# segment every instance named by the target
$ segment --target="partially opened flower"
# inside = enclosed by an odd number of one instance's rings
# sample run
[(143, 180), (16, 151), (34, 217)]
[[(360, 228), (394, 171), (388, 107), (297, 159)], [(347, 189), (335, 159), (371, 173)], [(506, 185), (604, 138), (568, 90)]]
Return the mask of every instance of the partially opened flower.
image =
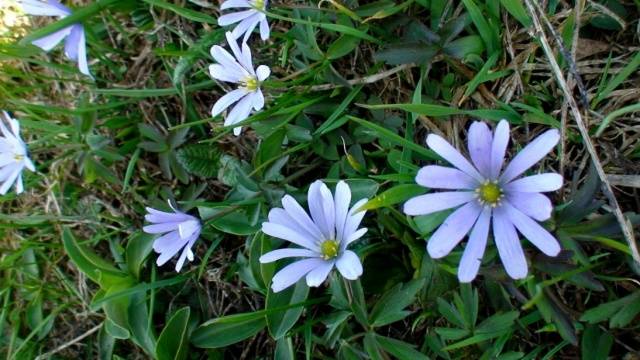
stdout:
[[(250, 114), (252, 110), (259, 111), (264, 107), (264, 96), (260, 88), (261, 83), (270, 75), (270, 68), (261, 64), (254, 71), (251, 52), (246, 43), (242, 43), (240, 48), (231, 33), (227, 32), (226, 37), (234, 56), (218, 45), (214, 45), (211, 50), (211, 54), (217, 63), (209, 66), (210, 73), (213, 78), (222, 81), (233, 83), (238, 85), (236, 89), (229, 92), (217, 100), (212, 109), (212, 118), (216, 116), (235, 103), (233, 107), (226, 116), (224, 124), (226, 126), (238, 123), (246, 119)], [(241, 132), (241, 127), (236, 127), (233, 132), (237, 137)]]
[[(76, 23), (52, 33), (39, 39), (32, 41), (33, 44), (48, 52), (65, 39), (65, 55), (72, 61), (77, 62), (80, 72), (88, 76), (91, 76), (88, 66), (86, 48), (86, 42), (84, 28), (81, 23)], [(70, 9), (62, 4), (57, 0), (49, 0), (45, 2), (37, 0), (19, 0), (24, 12), (31, 15), (42, 16), (54, 16), (60, 18), (64, 18), (72, 13)]]
[(219, 26), (225, 26), (238, 23), (231, 33), (235, 40), (244, 35), (243, 42), (246, 42), (255, 28), (259, 25), (261, 40), (268, 40), (270, 33), (269, 26), (265, 12), (267, 7), (267, 0), (226, 0), (221, 5), (220, 9), (223, 10), (234, 8), (241, 9), (246, 9), (219, 16), (218, 23)]
[(468, 135), (468, 147), (473, 165), (445, 140), (439, 136), (432, 134), (427, 137), (428, 146), (456, 168), (451, 168), (434, 165), (423, 167), (416, 176), (416, 182), (425, 187), (457, 191), (438, 192), (414, 197), (405, 203), (404, 212), (409, 215), (424, 215), (451, 208), (457, 208), (432, 235), (427, 244), (427, 250), (432, 258), (441, 258), (448, 254), (470, 230), (471, 232), (458, 269), (458, 277), (461, 282), (471, 282), (477, 275), (487, 242), (490, 225), (500, 258), (508, 274), (515, 279), (525, 278), (528, 271), (526, 259), (516, 229), (546, 255), (555, 256), (561, 251), (558, 241), (546, 230), (536, 222), (550, 219), (553, 204), (542, 192), (555, 191), (562, 186), (563, 177), (554, 173), (546, 173), (518, 178), (554, 148), (560, 138), (557, 129), (549, 130), (539, 136), (518, 153), (502, 172), (506, 148), (509, 140), (509, 126), (507, 120), (501, 120), (493, 135), (485, 123), (475, 122), (471, 125)]
[(308, 201), (311, 217), (293, 197), (285, 195), (282, 200), (283, 208), (274, 208), (269, 212), (268, 221), (262, 224), (262, 230), (265, 234), (288, 241), (298, 246), (270, 251), (259, 258), (260, 263), (269, 263), (285, 258), (303, 258), (284, 267), (273, 277), (271, 287), (274, 292), (278, 292), (292, 285), (306, 275), (307, 286), (316, 287), (323, 283), (335, 265), (345, 279), (356, 280), (362, 273), (362, 265), (357, 255), (352, 251), (347, 249), (348, 245), (362, 237), (367, 232), (366, 228), (358, 229), (366, 211), (357, 211), (368, 199), (358, 200), (350, 209), (351, 193), (349, 186), (343, 181), (338, 182), (334, 196), (325, 184), (319, 180), (310, 185), (308, 192)]
[[(6, 194), (10, 187), (15, 183), (16, 193), (21, 194), (24, 190), (22, 176), (22, 172), (25, 167), (31, 171), (35, 171), (34, 165), (28, 156), (28, 151), (26, 145), (20, 136), (20, 129), (18, 121), (10, 117), (8, 113), (3, 111), (4, 117), (0, 116), (0, 185), (0, 195)], [(8, 122), (8, 128), (4, 122), (3, 117)]]
[(201, 233), (201, 224), (199, 219), (193, 216), (184, 213), (172, 207), (174, 213), (165, 212), (146, 207), (148, 214), (145, 215), (145, 219), (152, 224), (143, 227), (143, 231), (150, 234), (163, 234), (154, 241), (153, 246), (154, 251), (160, 255), (157, 260), (157, 265), (161, 266), (175, 255), (182, 250), (182, 252), (176, 264), (175, 270), (179, 273), (186, 259), (192, 262), (194, 255), (191, 249)]

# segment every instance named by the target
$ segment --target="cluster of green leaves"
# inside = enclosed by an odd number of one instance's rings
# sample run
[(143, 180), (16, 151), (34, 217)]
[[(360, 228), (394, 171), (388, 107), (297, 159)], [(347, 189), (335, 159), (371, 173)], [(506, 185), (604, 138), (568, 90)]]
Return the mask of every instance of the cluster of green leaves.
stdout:
[[(620, 355), (638, 345), (623, 337), (634, 332), (640, 310), (640, 290), (628, 280), (639, 273), (614, 217), (602, 209), (597, 174), (572, 168), (566, 196), (545, 226), (557, 236), (565, 250), (555, 259), (529, 251), (531, 275), (522, 281), (511, 281), (501, 268), (495, 247), (488, 245), (479, 278), (471, 285), (460, 285), (455, 276), (462, 249), (437, 262), (425, 253), (425, 241), (450, 212), (407, 218), (397, 209), (405, 200), (426, 191), (412, 180), (420, 165), (439, 158), (423, 146), (426, 123), (457, 130), (461, 119), (507, 120), (532, 131), (561, 125), (554, 112), (563, 105), (539, 74), (513, 71), (504, 40), (508, 26), (527, 30), (532, 24), (522, 0), (331, 1), (304, 7), (272, 4), (267, 13), (275, 31), (269, 43), (252, 42), (255, 63), (270, 64), (275, 74), (263, 87), (268, 96), (266, 109), (243, 122), (250, 130), (237, 139), (216, 119), (207, 118), (212, 102), (224, 92), (207, 76), (208, 48), (224, 40), (213, 11), (195, 3), (160, 0), (98, 0), (76, 10), (73, 15), (36, 30), (20, 43), (0, 43), (0, 106), (18, 113), (40, 172), (26, 175), (27, 187), (49, 199), (32, 204), (11, 194), (0, 198), (0, 236), (10, 240), (2, 244), (0, 299), (0, 352), (10, 358), (32, 358), (51, 349), (52, 339), (81, 336), (89, 327), (71, 331), (63, 319), (70, 314), (87, 313), (97, 315), (85, 321), (100, 328), (69, 358), (127, 359), (132, 349), (152, 359), (183, 359), (237, 357), (376, 359), (476, 358), (489, 359), (549, 359), (559, 355), (595, 360)], [(325, 286), (310, 290), (303, 281), (280, 293), (270, 291), (271, 277), (284, 264), (260, 264), (259, 256), (284, 244), (259, 232), (261, 222), (286, 192), (304, 204), (306, 186), (317, 178), (331, 186), (346, 178), (355, 199), (368, 198), (367, 235), (353, 246), (365, 265), (361, 280), (349, 282), (334, 274)], [(197, 260), (175, 275), (171, 265), (157, 269), (152, 251), (153, 237), (141, 232), (145, 205), (163, 209), (168, 199), (203, 219), (204, 231), (195, 248)], [(28, 41), (80, 20), (86, 26), (96, 83), (78, 79), (73, 64), (46, 60)], [(616, 26), (626, 11), (639, 12), (612, 0), (604, 2), (619, 18), (600, 11), (576, 30), (573, 10), (550, 0), (546, 11), (561, 23), (561, 36), (569, 46), (577, 30), (627, 34)], [(625, 66), (595, 78), (591, 109), (599, 112), (613, 91), (626, 87), (640, 64), (638, 53)], [(498, 85), (520, 78), (522, 93), (507, 103), (491, 97), (478, 101)], [(612, 119), (639, 109), (634, 104), (613, 111), (601, 122), (598, 134), (613, 126)], [(142, 85), (115, 87), (133, 80), (128, 68), (141, 69), (140, 64), (147, 61)], [(568, 128), (567, 146), (580, 146), (580, 137)], [(464, 143), (465, 135), (452, 132), (455, 142)], [(640, 217), (628, 212), (629, 221), (637, 225)], [(518, 49), (538, 46), (533, 38)], [(536, 64), (530, 53), (524, 63)], [(214, 299), (216, 288), (226, 295)], [(397, 72), (377, 78), (390, 68)]]

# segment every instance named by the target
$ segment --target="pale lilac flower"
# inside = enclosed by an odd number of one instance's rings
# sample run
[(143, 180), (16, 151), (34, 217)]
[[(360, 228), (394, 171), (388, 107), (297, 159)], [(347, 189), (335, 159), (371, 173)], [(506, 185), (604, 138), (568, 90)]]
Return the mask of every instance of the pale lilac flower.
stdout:
[(22, 172), (25, 167), (31, 171), (35, 171), (34, 165), (28, 156), (28, 151), (26, 145), (20, 136), (20, 129), (18, 121), (10, 117), (8, 113), (3, 111), (3, 114), (9, 126), (5, 126), (4, 120), (0, 116), (0, 130), (1, 134), (0, 139), (0, 195), (6, 194), (10, 187), (15, 183), (16, 194), (21, 194), (24, 190), (22, 176)]
[(181, 250), (183, 250), (176, 264), (175, 271), (180, 271), (186, 259), (192, 262), (194, 255), (191, 249), (201, 233), (201, 224), (198, 218), (184, 213), (172, 207), (173, 213), (164, 212), (152, 208), (146, 207), (148, 214), (145, 215), (145, 219), (152, 224), (143, 227), (143, 231), (150, 234), (163, 234), (154, 241), (153, 246), (154, 251), (160, 255), (157, 260), (157, 265), (161, 266), (165, 263)]
[(362, 237), (368, 228), (358, 228), (366, 212), (357, 210), (368, 201), (362, 198), (350, 208), (351, 190), (343, 180), (338, 182), (334, 197), (329, 189), (322, 181), (318, 180), (311, 184), (308, 193), (308, 201), (311, 217), (293, 197), (285, 195), (282, 200), (283, 208), (274, 208), (269, 212), (268, 221), (262, 224), (262, 230), (265, 234), (288, 241), (299, 246), (275, 250), (260, 256), (260, 263), (270, 263), (284, 258), (299, 257), (304, 259), (293, 262), (276, 273), (272, 280), (272, 291), (278, 292), (292, 285), (306, 275), (307, 286), (316, 287), (323, 283), (335, 265), (344, 278), (355, 281), (362, 273), (363, 269), (359, 257), (352, 251), (347, 249), (348, 245)]
[(221, 4), (220, 10), (235, 8), (244, 9), (244, 10), (226, 14), (219, 17), (218, 22), (218, 26), (225, 26), (238, 23), (231, 33), (233, 38), (237, 39), (244, 34), (243, 42), (247, 42), (254, 29), (259, 25), (260, 35), (263, 41), (268, 39), (270, 34), (269, 26), (265, 12), (267, 7), (267, 0), (227, 0)]
[[(33, 44), (48, 52), (65, 39), (65, 55), (72, 61), (77, 62), (80, 72), (88, 76), (91, 76), (88, 66), (86, 48), (86, 42), (84, 28), (81, 23), (76, 23), (52, 33), (42, 38), (32, 41)], [(70, 9), (62, 4), (57, 0), (49, 0), (45, 2), (37, 0), (19, 0), (19, 3), (25, 13), (37, 16), (54, 16), (60, 18), (64, 18), (72, 13)]]
[(555, 191), (561, 187), (563, 179), (559, 174), (547, 173), (518, 178), (553, 149), (559, 139), (559, 132), (555, 129), (547, 131), (535, 139), (517, 154), (509, 164), (502, 170), (509, 137), (509, 123), (503, 119), (497, 126), (494, 135), (484, 122), (473, 122), (468, 133), (468, 148), (473, 165), (466, 159), (442, 137), (432, 134), (427, 137), (427, 145), (456, 168), (451, 168), (434, 165), (423, 167), (416, 176), (416, 182), (425, 187), (458, 191), (437, 192), (415, 197), (405, 203), (404, 212), (409, 215), (424, 215), (451, 208), (458, 207), (432, 235), (427, 244), (427, 250), (432, 258), (441, 258), (448, 254), (470, 230), (471, 232), (458, 269), (458, 277), (461, 282), (469, 282), (476, 278), (486, 246), (491, 219), (494, 239), (500, 258), (509, 276), (515, 279), (524, 278), (527, 274), (527, 263), (516, 229), (544, 253), (549, 256), (556, 256), (560, 250), (559, 242), (546, 230), (536, 222), (550, 219), (553, 204), (542, 192)]
[[(236, 124), (248, 118), (252, 110), (258, 111), (262, 109), (265, 101), (264, 96), (260, 88), (261, 83), (270, 75), (270, 68), (261, 64), (254, 71), (251, 52), (246, 43), (242, 43), (240, 49), (236, 41), (228, 31), (226, 37), (234, 56), (221, 47), (215, 44), (211, 49), (211, 54), (217, 63), (209, 66), (210, 73), (213, 78), (222, 81), (234, 83), (238, 85), (237, 89), (230, 91), (216, 102), (212, 109), (212, 117), (215, 117), (236, 102), (234, 107), (229, 111), (224, 122), (225, 126)], [(241, 127), (236, 127), (233, 132), (237, 137), (241, 132)]]

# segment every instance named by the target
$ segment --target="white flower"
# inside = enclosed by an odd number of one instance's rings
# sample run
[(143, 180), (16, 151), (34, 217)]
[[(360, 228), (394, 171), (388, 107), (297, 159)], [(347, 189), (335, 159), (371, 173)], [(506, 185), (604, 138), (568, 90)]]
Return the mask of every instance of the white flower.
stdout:
[[(77, 62), (80, 72), (88, 76), (91, 76), (88, 66), (86, 48), (86, 41), (84, 29), (81, 23), (76, 23), (52, 33), (42, 38), (32, 41), (33, 44), (48, 52), (66, 38), (65, 43), (65, 55), (71, 60)], [(55, 16), (59, 18), (64, 18), (72, 13), (70, 9), (63, 5), (57, 0), (51, 0), (44, 2), (37, 0), (20, 0), (19, 3), (25, 13), (37, 16)]]
[(274, 208), (269, 212), (268, 221), (262, 224), (262, 230), (265, 234), (288, 241), (303, 248), (288, 248), (275, 250), (261, 256), (259, 262), (264, 263), (273, 262), (284, 258), (301, 257), (305, 259), (294, 262), (280, 270), (272, 279), (272, 291), (278, 292), (294, 284), (306, 274), (307, 286), (316, 287), (323, 283), (334, 266), (346, 279), (355, 280), (362, 274), (363, 268), (358, 256), (352, 251), (347, 249), (348, 245), (366, 234), (367, 228), (358, 228), (366, 212), (357, 210), (368, 201), (364, 199), (357, 202), (349, 209), (351, 194), (349, 186), (343, 181), (338, 182), (334, 197), (326, 185), (319, 180), (312, 183), (307, 194), (311, 218), (292, 196), (285, 195), (282, 200), (283, 208)]
[(175, 268), (176, 272), (180, 271), (186, 259), (191, 261), (195, 258), (191, 248), (198, 238), (201, 231), (201, 224), (198, 218), (184, 213), (172, 207), (174, 213), (163, 212), (152, 208), (146, 207), (147, 213), (144, 218), (152, 224), (143, 227), (143, 231), (150, 234), (163, 234), (154, 241), (153, 246), (154, 251), (160, 254), (157, 260), (157, 265), (161, 266), (181, 250), (183, 250), (178, 260)]
[(246, 10), (239, 11), (223, 15), (219, 17), (218, 22), (219, 26), (226, 26), (231, 24), (238, 23), (231, 33), (235, 40), (244, 34), (243, 42), (246, 42), (255, 28), (259, 23), (260, 31), (260, 36), (263, 41), (269, 38), (270, 31), (269, 26), (265, 12), (267, 5), (267, 0), (228, 0), (223, 2), (220, 8), (222, 10), (233, 8), (246, 8)]
[[(264, 96), (260, 88), (261, 83), (270, 75), (270, 68), (261, 64), (255, 71), (253, 67), (251, 52), (246, 43), (242, 43), (242, 51), (236, 41), (228, 31), (226, 36), (233, 55), (218, 45), (212, 47), (211, 54), (217, 63), (209, 66), (210, 73), (213, 78), (222, 81), (238, 84), (237, 89), (231, 91), (219, 99), (212, 108), (212, 117), (216, 117), (235, 102), (236, 104), (227, 115), (224, 124), (226, 126), (235, 124), (244, 120), (250, 115), (252, 108), (257, 112), (264, 107)], [(236, 127), (233, 132), (237, 137), (241, 132), (241, 127)]]
[(31, 171), (35, 171), (34, 165), (28, 156), (27, 146), (21, 138), (19, 132), (20, 130), (18, 121), (10, 117), (8, 113), (3, 111), (4, 118), (8, 121), (9, 127), (6, 127), (0, 116), (0, 129), (1, 133), (0, 140), (0, 195), (4, 195), (15, 182), (16, 186), (16, 193), (21, 194), (24, 190), (22, 176), (22, 172), (25, 167)]

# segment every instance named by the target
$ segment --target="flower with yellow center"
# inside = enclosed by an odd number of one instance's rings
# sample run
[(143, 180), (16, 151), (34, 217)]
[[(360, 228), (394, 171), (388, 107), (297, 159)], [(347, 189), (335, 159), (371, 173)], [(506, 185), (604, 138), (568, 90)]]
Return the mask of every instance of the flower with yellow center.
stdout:
[(0, 195), (6, 194), (10, 187), (15, 183), (16, 193), (21, 194), (24, 189), (22, 175), (24, 168), (35, 171), (34, 165), (28, 156), (27, 146), (20, 136), (20, 127), (18, 121), (14, 119), (6, 112), (0, 112)]
[(234, 12), (226, 13), (218, 18), (218, 26), (226, 26), (237, 23), (231, 34), (235, 40), (244, 35), (243, 42), (247, 42), (254, 29), (259, 26), (260, 36), (263, 41), (268, 39), (270, 34), (269, 26), (266, 15), (267, 0), (226, 0), (221, 5), (220, 9), (223, 10), (235, 8), (240, 9), (244, 9)]
[(485, 204), (494, 207), (499, 206), (500, 202), (503, 197), (503, 193), (497, 182), (493, 181), (486, 181), (479, 186), (476, 190), (477, 195), (478, 193), (478, 198), (481, 204)]

